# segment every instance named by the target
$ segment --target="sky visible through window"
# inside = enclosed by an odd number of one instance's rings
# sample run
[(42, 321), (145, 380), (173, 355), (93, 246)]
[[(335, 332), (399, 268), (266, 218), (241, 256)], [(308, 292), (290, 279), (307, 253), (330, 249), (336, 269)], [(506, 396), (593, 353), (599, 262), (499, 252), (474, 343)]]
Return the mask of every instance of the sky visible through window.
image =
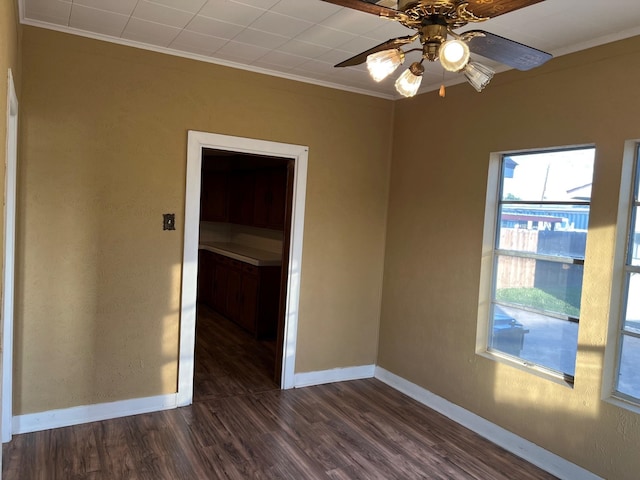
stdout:
[(508, 198), (532, 201), (566, 201), (580, 197), (590, 197), (595, 151), (592, 147), (587, 149), (518, 155), (511, 155), (510, 158), (517, 163), (513, 171), (513, 178), (504, 178), (503, 198)]

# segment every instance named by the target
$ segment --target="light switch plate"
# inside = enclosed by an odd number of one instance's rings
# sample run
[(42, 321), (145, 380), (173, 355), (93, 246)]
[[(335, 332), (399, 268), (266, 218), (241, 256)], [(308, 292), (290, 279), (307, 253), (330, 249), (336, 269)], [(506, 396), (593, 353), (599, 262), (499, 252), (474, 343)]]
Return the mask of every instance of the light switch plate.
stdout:
[(166, 213), (168, 214), (163, 214), (163, 230), (175, 230), (175, 214), (171, 213)]

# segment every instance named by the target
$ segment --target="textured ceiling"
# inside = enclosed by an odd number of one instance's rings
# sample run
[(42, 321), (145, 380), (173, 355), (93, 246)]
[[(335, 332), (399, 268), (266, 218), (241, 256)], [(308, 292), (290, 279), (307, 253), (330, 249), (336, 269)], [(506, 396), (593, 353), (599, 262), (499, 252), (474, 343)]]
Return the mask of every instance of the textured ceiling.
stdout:
[[(414, 32), (395, 22), (318, 0), (19, 0), (21, 23), (139, 47), (278, 76), (389, 98), (396, 98), (393, 76), (378, 84), (370, 79), (365, 66), (334, 68), (335, 64), (391, 38), (402, 36)], [(468, 25), (465, 29), (480, 28), (558, 56), (612, 41), (640, 34), (640, 2), (636, 0), (547, 0), (479, 24)], [(443, 81), (443, 72), (438, 63), (428, 64), (420, 93), (436, 90)], [(464, 81), (463, 75), (446, 72), (445, 84), (450, 85)], [(479, 61), (499, 71), (507, 70), (502, 65), (478, 57)], [(380, 4), (393, 5), (393, 1), (385, 0)]]

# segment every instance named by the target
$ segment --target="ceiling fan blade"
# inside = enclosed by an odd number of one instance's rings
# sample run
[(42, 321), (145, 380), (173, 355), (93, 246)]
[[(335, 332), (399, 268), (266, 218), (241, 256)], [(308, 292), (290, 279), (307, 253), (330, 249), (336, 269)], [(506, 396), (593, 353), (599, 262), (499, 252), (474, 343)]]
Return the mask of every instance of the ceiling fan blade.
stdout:
[(472, 30), (463, 34), (472, 38), (467, 42), (471, 52), (481, 55), (489, 59), (494, 60), (516, 69), (524, 71), (540, 66), (552, 58), (551, 54), (497, 35), (481, 30)]
[(507, 13), (544, 1), (545, 0), (494, 0), (490, 1), (484, 0), (467, 0), (469, 3), (467, 9), (475, 15), (481, 17), (488, 17), (492, 18)]
[(323, 1), (344, 7), (349, 8), (376, 15), (393, 19), (400, 15), (402, 13), (394, 9), (382, 6), (362, 0), (321, 0)]
[(416, 35), (410, 35), (389, 40), (378, 45), (368, 50), (354, 56), (334, 66), (337, 67), (345, 67), (358, 65), (364, 63), (369, 55), (381, 51), (393, 49), (412, 42), (416, 39)]

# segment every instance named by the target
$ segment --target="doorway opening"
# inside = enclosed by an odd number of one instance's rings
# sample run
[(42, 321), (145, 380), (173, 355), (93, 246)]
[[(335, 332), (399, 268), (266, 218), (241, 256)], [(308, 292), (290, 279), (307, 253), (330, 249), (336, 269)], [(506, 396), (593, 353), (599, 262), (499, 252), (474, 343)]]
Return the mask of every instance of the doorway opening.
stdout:
[[(273, 323), (253, 323), (243, 329), (259, 337), (263, 334), (276, 334), (275, 353), (273, 373), (282, 389), (292, 388), (294, 384), (294, 375), (302, 251), (308, 147), (200, 132), (190, 131), (188, 139), (187, 166), (187, 183), (185, 205), (185, 234), (183, 263), (180, 344), (177, 402), (179, 406), (192, 404), (194, 386), (196, 329), (201, 208), (201, 186), (203, 182), (203, 165), (209, 162), (203, 159), (211, 156), (218, 157), (214, 169), (233, 159), (246, 162), (245, 171), (253, 168), (250, 163), (269, 161), (274, 170), (287, 166), (287, 188), (290, 193), (286, 217), (290, 228), (282, 232), (281, 275), (283, 281), (280, 290), (282, 294), (277, 301), (277, 325), (273, 333)], [(226, 300), (227, 314), (241, 310), (243, 303)], [(243, 278), (242, 267), (234, 275), (232, 288), (238, 289), (238, 276), (242, 286)], [(235, 175), (237, 182), (246, 180), (242, 174)], [(236, 324), (242, 328), (242, 317), (236, 317)], [(238, 295), (237, 300), (243, 297), (241, 286)], [(230, 277), (227, 272), (227, 292)], [(244, 306), (248, 303), (245, 291)], [(250, 265), (244, 270), (252, 270)], [(244, 208), (236, 206), (237, 211)], [(259, 330), (266, 325), (265, 330)]]
[(280, 386), (284, 335), (284, 305), (288, 276), (288, 245), (290, 240), (291, 212), (295, 167), (293, 159), (209, 149), (202, 150), (201, 169), (200, 224), (198, 266), (194, 400), (269, 390)]

